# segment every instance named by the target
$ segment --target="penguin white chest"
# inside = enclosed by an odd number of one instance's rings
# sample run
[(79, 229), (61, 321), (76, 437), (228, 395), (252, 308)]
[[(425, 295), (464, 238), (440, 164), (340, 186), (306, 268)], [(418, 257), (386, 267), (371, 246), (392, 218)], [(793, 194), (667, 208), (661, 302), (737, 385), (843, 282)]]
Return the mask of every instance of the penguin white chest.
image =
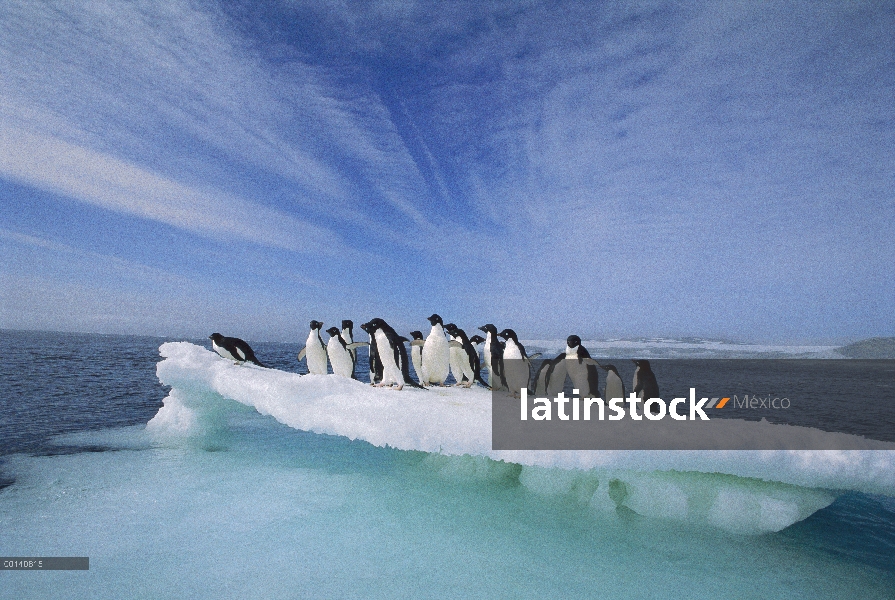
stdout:
[(351, 356), (349, 352), (341, 343), (337, 337), (333, 336), (327, 343), (327, 353), (334, 373), (343, 377), (352, 378), (354, 364)]
[(441, 325), (437, 324), (432, 327), (430, 333), (425, 342), (422, 353), (422, 358), (423, 368), (429, 378), (428, 382), (442, 384), (447, 378), (450, 368), (450, 348)]
[(222, 357), (227, 359), (237, 361), (235, 360), (240, 360), (232, 355), (229, 351), (221, 346), (217, 345), (213, 340), (212, 343), (213, 350), (217, 353)]
[(606, 384), (604, 396), (607, 402), (615, 398), (624, 398), (623, 384), (618, 375), (611, 371), (608, 371), (606, 377)]
[(318, 374), (327, 374), (327, 352), (321, 341), (317, 330), (312, 330), (309, 335), (306, 342), (306, 360), (309, 373)]
[(529, 366), (528, 361), (524, 360), (520, 349), (511, 339), (508, 339), (504, 352), (504, 368), (505, 378), (510, 390), (513, 394), (517, 394), (522, 388), (527, 388), (529, 380)]
[(383, 368), (382, 384), (395, 384), (402, 385), (405, 383), (400, 366), (396, 363), (394, 349), (386, 334), (382, 330), (377, 330), (375, 336), (379, 358)]

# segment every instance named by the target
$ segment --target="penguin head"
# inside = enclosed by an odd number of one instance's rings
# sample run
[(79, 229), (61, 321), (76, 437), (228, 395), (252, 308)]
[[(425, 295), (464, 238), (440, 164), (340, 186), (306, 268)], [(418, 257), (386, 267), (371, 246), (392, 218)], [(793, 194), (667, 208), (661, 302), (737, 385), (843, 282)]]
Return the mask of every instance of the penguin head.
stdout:
[(427, 319), (433, 326), (437, 324), (442, 325), (443, 325), (443, 321), (441, 317), (437, 314), (433, 314)]
[(370, 321), (362, 326), (364, 330), (371, 334), (385, 326), (386, 324), (384, 320), (380, 318), (375, 318)]
[(444, 330), (453, 335), (454, 332), (457, 328), (456, 324), (452, 323), (449, 323), (444, 325)]
[(650, 364), (648, 360), (643, 359), (637, 360), (633, 360), (632, 358), (632, 362), (639, 368), (643, 368), (645, 370), (651, 370)]
[(353, 321), (349, 319), (343, 319), (341, 325), (342, 329), (348, 329), (349, 331), (353, 329)]
[(474, 335), (473, 337), (469, 339), (470, 342), (475, 345), (482, 343), (485, 341), (482, 337), (478, 335)]
[(487, 324), (477, 328), (480, 330), (486, 333), (490, 333), (494, 336), (498, 335), (497, 332), (496, 327), (492, 324)]
[(575, 335), (570, 335), (567, 339), (567, 346), (573, 350), (581, 344), (581, 340), (579, 336)]
[(506, 329), (496, 335), (507, 340), (511, 339), (515, 342), (518, 341), (516, 333), (511, 329)]
[(616, 376), (620, 376), (619, 375), (617, 368), (613, 365), (612, 364), (604, 365), (598, 363), (598, 366), (604, 370), (608, 372), (613, 372)]
[(323, 327), (323, 323), (315, 320), (311, 320), (309, 325), (311, 330), (319, 329)]
[(213, 333), (208, 337), (214, 342), (220, 344), (220, 343), (223, 339), (223, 338), (222, 334), (218, 333)]
[(420, 340), (425, 339), (420, 331), (413, 331), (410, 334), (413, 340)]
[(335, 337), (340, 335), (340, 331), (337, 327), (332, 327), (325, 331), (330, 335), (330, 336)]

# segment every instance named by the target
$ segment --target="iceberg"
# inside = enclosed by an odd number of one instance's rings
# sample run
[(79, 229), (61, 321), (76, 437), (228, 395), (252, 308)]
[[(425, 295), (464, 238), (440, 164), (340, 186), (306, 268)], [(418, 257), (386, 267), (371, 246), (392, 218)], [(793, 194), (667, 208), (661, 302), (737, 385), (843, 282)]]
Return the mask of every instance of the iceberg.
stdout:
[(707, 525), (736, 533), (752, 534), (778, 531), (830, 504), (839, 493), (849, 490), (895, 496), (895, 450), (810, 451), (610, 451), (558, 450), (498, 451), (491, 448), (491, 393), (485, 389), (437, 388), (396, 391), (333, 375), (303, 375), (248, 365), (236, 365), (203, 348), (187, 342), (171, 342), (160, 346), (161, 361), (156, 368), (159, 380), (172, 389), (158, 413), (147, 425), (147, 432), (158, 438), (183, 437), (200, 440), (216, 438), (227, 426), (224, 414), (241, 404), (297, 430), (362, 440), (375, 446), (428, 453), (426, 466), (451, 479), (512, 478), (536, 495), (569, 497), (593, 510), (594, 515), (616, 515), (623, 510), (644, 516)]

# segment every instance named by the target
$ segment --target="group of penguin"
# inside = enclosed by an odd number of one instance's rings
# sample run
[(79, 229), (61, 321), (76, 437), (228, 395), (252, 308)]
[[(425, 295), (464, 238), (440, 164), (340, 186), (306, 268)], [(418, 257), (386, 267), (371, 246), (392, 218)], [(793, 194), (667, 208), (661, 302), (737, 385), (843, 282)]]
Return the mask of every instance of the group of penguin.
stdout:
[[(341, 329), (332, 327), (325, 331), (330, 336), (325, 345), (321, 336), (323, 323), (312, 319), (306, 345), (298, 354), (298, 361), (306, 361), (308, 373), (327, 374), (327, 360), (336, 375), (356, 379), (357, 347), (369, 346), (369, 378), (372, 386), (391, 386), (400, 391), (406, 384), (419, 389), (432, 385), (444, 386), (450, 372), (459, 386), (468, 388), (477, 383), (489, 389), (505, 389), (518, 398), (523, 388), (538, 396), (554, 397), (563, 390), (567, 377), (580, 395), (594, 397), (600, 396), (598, 369), (607, 371), (603, 398), (626, 398), (626, 390), (616, 367), (611, 364), (602, 365), (592, 358), (577, 335), (568, 336), (566, 349), (554, 358), (543, 360), (530, 382), (531, 362), (542, 354), (529, 355), (511, 328), (498, 332), (493, 323), (478, 327), (486, 336), (475, 335), (471, 338), (452, 322), (445, 325), (437, 313), (427, 318), (432, 327), (426, 338), (421, 331), (410, 332), (411, 339), (399, 335), (382, 318), (375, 318), (359, 327), (369, 335), (369, 342), (354, 342), (353, 321), (343, 319)], [(215, 333), (210, 336), (213, 349), (222, 357), (239, 362), (249, 362), (263, 367), (245, 341)], [(632, 360), (636, 366), (632, 390), (640, 398), (659, 398), (659, 387), (648, 360)], [(409, 362), (412, 362), (418, 381), (414, 381), (409, 374)], [(488, 382), (483, 379), (481, 373), (482, 363), (488, 372)], [(477, 347), (484, 344), (481, 359)], [(409, 361), (405, 343), (410, 345)]]

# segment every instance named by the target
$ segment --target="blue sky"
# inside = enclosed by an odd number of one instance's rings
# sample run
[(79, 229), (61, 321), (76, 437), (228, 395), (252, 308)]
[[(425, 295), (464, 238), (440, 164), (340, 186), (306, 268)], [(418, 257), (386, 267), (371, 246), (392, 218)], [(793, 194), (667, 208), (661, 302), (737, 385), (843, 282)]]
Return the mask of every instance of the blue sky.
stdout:
[(252, 340), (304, 340), (308, 322), (383, 317), (400, 330), (424, 328), (432, 311), (468, 329), (486, 322), (516, 329), (522, 337), (699, 336), (759, 342), (843, 341), (895, 333), (895, 6), (890, 2), (467, 2), (3, 2), (0, 10), (0, 327), (190, 336), (218, 331)]

